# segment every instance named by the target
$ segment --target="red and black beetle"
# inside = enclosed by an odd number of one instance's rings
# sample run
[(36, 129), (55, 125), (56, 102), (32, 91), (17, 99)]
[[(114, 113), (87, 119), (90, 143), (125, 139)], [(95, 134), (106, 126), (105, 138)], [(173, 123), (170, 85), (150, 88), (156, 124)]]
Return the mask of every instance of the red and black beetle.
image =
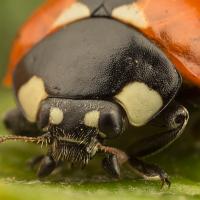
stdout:
[[(34, 142), (46, 142), (49, 147), (48, 154), (40, 159), (41, 163), (38, 174), (41, 177), (49, 175), (56, 167), (59, 162), (64, 160), (85, 165), (98, 151), (105, 152), (104, 167), (108, 172), (115, 176), (120, 176), (120, 166), (127, 161), (141, 176), (147, 179), (158, 179), (165, 183), (170, 184), (167, 174), (157, 166), (144, 163), (140, 158), (160, 150), (169, 145), (180, 136), (186, 126), (189, 116), (187, 109), (174, 101), (182, 84), (182, 78), (187, 85), (200, 87), (200, 55), (199, 50), (200, 32), (198, 28), (200, 24), (200, 3), (196, 0), (159, 0), (127, 0), (49, 0), (33, 15), (20, 31), (12, 49), (8, 73), (5, 79), (6, 84), (13, 82), (14, 91), (17, 98), (17, 108), (8, 113), (5, 119), (5, 125), (15, 133), (22, 136), (10, 136), (2, 138), (2, 142), (11, 139), (16, 139)], [(131, 126), (143, 126), (155, 118), (161, 118), (165, 125), (166, 131), (144, 139), (137, 144), (131, 145), (130, 152), (124, 152), (114, 147), (106, 147), (106, 142), (124, 133)], [(25, 137), (31, 134), (36, 137)]]

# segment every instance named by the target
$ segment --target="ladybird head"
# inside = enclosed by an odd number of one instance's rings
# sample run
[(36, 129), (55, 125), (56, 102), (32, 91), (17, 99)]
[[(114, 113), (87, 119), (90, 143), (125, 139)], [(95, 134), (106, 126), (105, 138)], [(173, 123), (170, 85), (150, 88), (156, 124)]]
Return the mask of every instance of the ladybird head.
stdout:
[(64, 160), (68, 160), (69, 162), (76, 163), (83, 165), (87, 164), (90, 159), (94, 156), (99, 149), (100, 144), (107, 138), (112, 138), (117, 136), (122, 133), (125, 129), (126, 125), (126, 117), (124, 112), (122, 108), (116, 104), (109, 101), (95, 100), (75, 100), (55, 98), (49, 98), (42, 102), (39, 112), (37, 122), (38, 120), (38, 126), (45, 132), (49, 134), (50, 145), (50, 149), (52, 156), (55, 161)]
[(110, 101), (96, 100), (76, 100), (60, 98), (47, 98), (41, 102), (40, 108), (38, 111), (36, 120), (37, 126), (44, 134), (39, 137), (10, 137), (2, 138), (2, 142), (13, 139), (16, 140), (23, 140), (27, 142), (32, 142), (44, 144), (48, 146), (49, 151), (48, 151), (54, 161), (57, 162), (66, 160), (74, 164), (81, 166), (88, 164), (89, 160), (95, 155), (98, 150), (102, 151), (102, 144), (106, 138), (110, 139), (119, 135), (125, 130), (127, 124), (126, 115), (122, 108), (116, 103)]

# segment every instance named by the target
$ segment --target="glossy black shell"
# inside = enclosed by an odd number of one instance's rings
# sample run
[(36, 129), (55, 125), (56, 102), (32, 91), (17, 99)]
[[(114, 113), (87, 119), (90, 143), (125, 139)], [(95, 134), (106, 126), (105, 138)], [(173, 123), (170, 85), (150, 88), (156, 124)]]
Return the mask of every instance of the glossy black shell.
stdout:
[(43, 79), (47, 93), (53, 97), (60, 97), (70, 99), (112, 99), (114, 95), (120, 92), (125, 85), (135, 81), (146, 83), (149, 87), (157, 91), (162, 97), (166, 105), (175, 95), (181, 84), (181, 79), (175, 68), (162, 51), (140, 33), (133, 28), (127, 25), (112, 19), (99, 17), (82, 20), (71, 24), (45, 38), (30, 51), (22, 60), (18, 65), (14, 74), (14, 87), (16, 94), (22, 85), (26, 83), (32, 76), (37, 76)]

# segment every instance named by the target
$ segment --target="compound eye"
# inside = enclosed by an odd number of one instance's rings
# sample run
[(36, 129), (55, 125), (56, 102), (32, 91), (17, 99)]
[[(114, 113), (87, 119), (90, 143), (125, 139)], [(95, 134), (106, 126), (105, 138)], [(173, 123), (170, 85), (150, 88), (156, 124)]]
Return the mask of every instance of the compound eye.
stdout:
[(50, 110), (49, 120), (50, 124), (57, 125), (61, 124), (64, 118), (64, 114), (62, 110), (61, 109), (56, 107), (52, 107)]

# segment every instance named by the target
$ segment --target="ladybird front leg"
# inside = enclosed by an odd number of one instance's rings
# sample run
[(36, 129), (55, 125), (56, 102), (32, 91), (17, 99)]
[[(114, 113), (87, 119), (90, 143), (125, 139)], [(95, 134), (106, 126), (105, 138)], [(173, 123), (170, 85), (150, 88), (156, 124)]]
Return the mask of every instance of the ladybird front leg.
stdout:
[(102, 160), (102, 165), (105, 171), (113, 177), (118, 178), (120, 178), (121, 172), (120, 174), (120, 170), (121, 166), (129, 160), (129, 156), (123, 151), (114, 147), (110, 147), (99, 144), (98, 149), (106, 154), (106, 157)]
[(117, 156), (112, 154), (107, 154), (105, 158), (103, 159), (102, 164), (104, 170), (113, 177), (119, 178), (120, 176), (121, 175), (119, 162)]
[(125, 163), (128, 161), (131, 167), (131, 169), (133, 169), (135, 173), (147, 180), (161, 180), (162, 186), (163, 188), (164, 184), (166, 184), (170, 187), (171, 183), (169, 180), (167, 173), (162, 169), (156, 165), (143, 162), (143, 161), (133, 157), (128, 156), (128, 154), (124, 152), (123, 151), (112, 147), (102, 146), (99, 148), (107, 154), (105, 158), (104, 158), (102, 162), (104, 170), (113, 177), (118, 178), (120, 178), (121, 173), (120, 172), (120, 167)]
[(154, 121), (155, 126), (163, 126), (164, 130), (160, 133), (154, 135), (143, 139), (130, 146), (129, 149), (130, 154), (137, 157), (141, 157), (157, 153), (164, 149), (174, 142), (174, 141), (180, 137), (184, 130), (187, 124), (189, 118), (189, 114), (187, 110), (184, 106), (176, 104), (172, 104), (174, 105), (171, 105), (158, 116), (157, 117)]
[(189, 115), (187, 110), (183, 106), (175, 104), (172, 104), (174, 105), (168, 107), (159, 117), (159, 119), (164, 120), (167, 131), (152, 136), (141, 140), (135, 144), (131, 145), (129, 148), (129, 162), (132, 167), (137, 174), (148, 180), (161, 180), (163, 186), (165, 182), (167, 185), (171, 185), (170, 184), (167, 173), (159, 167), (153, 164), (149, 164), (142, 161), (138, 158), (142, 158), (146, 156), (154, 154), (162, 150), (168, 146), (172, 143), (178, 138), (179, 138), (185, 128), (188, 121)]
[(57, 166), (57, 164), (54, 160), (51, 155), (47, 155), (43, 157), (40, 164), (37, 174), (39, 178), (43, 178), (51, 174)]
[(46, 155), (39, 155), (37, 156), (36, 156), (32, 158), (29, 160), (28, 159), (28, 164), (32, 170), (33, 168), (34, 170), (35, 166), (36, 166), (41, 163), (41, 162), (45, 156)]
[(198, 144), (195, 146), (199, 148), (200, 136), (199, 132), (200, 128), (200, 122), (199, 124), (200, 118), (200, 92), (199, 88), (194, 87), (192, 88), (185, 85), (184, 86), (180, 93), (178, 97), (179, 102), (184, 103), (184, 105), (188, 105), (186, 106), (190, 109), (190, 113), (192, 113), (192, 118), (190, 126), (191, 126), (191, 134), (194, 138), (196, 144)]
[(134, 157), (130, 157), (129, 162), (132, 167), (132, 168), (136, 174), (140, 176), (146, 180), (156, 180), (161, 181), (161, 188), (166, 184), (169, 188), (171, 184), (168, 174), (163, 170), (163, 169), (158, 166), (154, 164), (145, 163), (145, 162), (141, 160)]

